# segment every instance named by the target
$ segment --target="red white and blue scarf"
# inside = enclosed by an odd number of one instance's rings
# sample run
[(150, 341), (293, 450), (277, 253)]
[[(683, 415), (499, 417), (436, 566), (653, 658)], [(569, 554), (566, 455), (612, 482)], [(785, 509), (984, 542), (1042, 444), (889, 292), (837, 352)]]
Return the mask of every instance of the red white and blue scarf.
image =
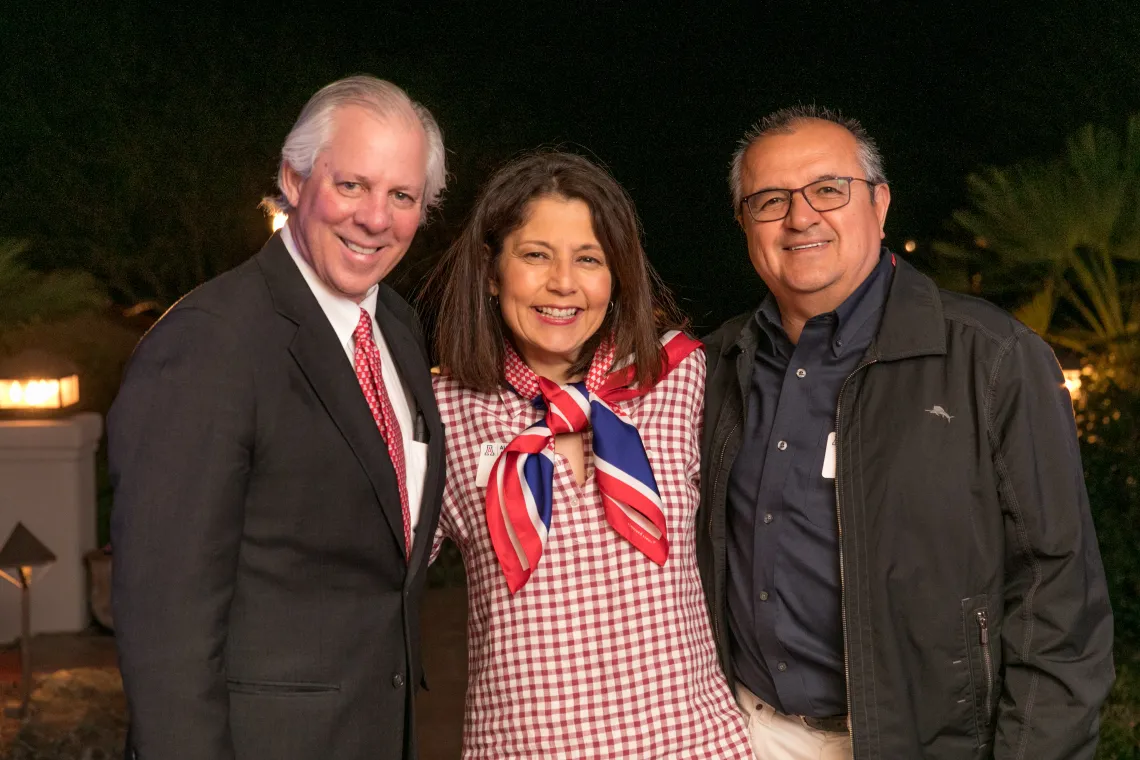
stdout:
[[(621, 535), (656, 564), (664, 566), (668, 553), (668, 540), (662, 500), (640, 436), (628, 417), (612, 405), (647, 393), (652, 387), (640, 388), (632, 385), (637, 369), (631, 364), (613, 371), (614, 345), (605, 340), (596, 352), (584, 381), (561, 385), (537, 376), (508, 344), (506, 348), (506, 379), (513, 390), (545, 412), (544, 418), (522, 431), (495, 460), (488, 481), (485, 503), (491, 540), (512, 595), (526, 583), (540, 560), (552, 522), (554, 447), (555, 435), (583, 431), (592, 427), (595, 476), (602, 497), (607, 521)], [(663, 378), (702, 344), (674, 330), (662, 336)]]

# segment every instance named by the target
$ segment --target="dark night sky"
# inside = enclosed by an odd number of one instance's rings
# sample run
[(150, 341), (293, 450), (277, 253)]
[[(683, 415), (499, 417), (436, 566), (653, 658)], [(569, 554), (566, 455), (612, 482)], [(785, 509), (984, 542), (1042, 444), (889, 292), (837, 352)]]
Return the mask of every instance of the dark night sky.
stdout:
[(814, 100), (859, 118), (881, 144), (894, 191), (887, 238), (897, 248), (909, 236), (923, 244), (940, 235), (950, 213), (964, 202), (964, 175), (980, 166), (1055, 155), (1068, 134), (1088, 121), (1117, 127), (1140, 106), (1140, 3), (1132, 1), (1005, 3), (754, 2), (713, 4), (717, 10), (699, 10), (697, 4), (536, 2), (523, 4), (421, 3), (410, 11), (375, 2), (365, 11), (322, 4), (321, 10), (299, 11), (287, 4), (219, 15), (142, 3), (6, 3), (0, 14), (0, 45), (8, 61), (0, 71), (0, 136), (8, 146), (0, 167), (9, 184), (0, 190), (0, 235), (31, 235), (66, 263), (81, 263), (85, 245), (130, 253), (133, 246), (180, 248), (160, 233), (190, 219), (239, 259), (255, 250), (266, 228), (255, 207), (260, 194), (271, 191), (278, 145), (309, 93), (332, 79), (362, 70), (394, 80), (434, 111), (443, 128), (454, 178), (441, 218), (424, 234), (398, 282), (406, 290), (462, 221), (476, 188), (494, 166), (522, 149), (560, 143), (591, 153), (606, 163), (638, 202), (649, 255), (698, 324), (707, 326), (753, 304), (756, 283), (729, 208), (725, 174), (735, 141), (754, 119), (782, 105)]

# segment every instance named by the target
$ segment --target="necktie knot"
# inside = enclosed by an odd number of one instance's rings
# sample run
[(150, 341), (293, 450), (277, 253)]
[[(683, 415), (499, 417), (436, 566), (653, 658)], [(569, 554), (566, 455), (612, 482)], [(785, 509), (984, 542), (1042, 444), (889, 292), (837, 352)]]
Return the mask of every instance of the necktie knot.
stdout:
[(366, 345), (373, 343), (372, 328), (372, 318), (364, 308), (361, 308), (358, 323), (353, 333), (354, 343), (358, 346)]

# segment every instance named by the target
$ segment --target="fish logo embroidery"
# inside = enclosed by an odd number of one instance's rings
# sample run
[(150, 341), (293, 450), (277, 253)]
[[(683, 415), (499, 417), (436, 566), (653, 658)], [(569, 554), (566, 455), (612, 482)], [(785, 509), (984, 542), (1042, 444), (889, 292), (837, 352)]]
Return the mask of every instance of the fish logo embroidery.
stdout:
[(953, 419), (953, 415), (950, 415), (941, 405), (935, 405), (930, 409), (924, 410), (928, 413), (945, 419), (948, 423)]

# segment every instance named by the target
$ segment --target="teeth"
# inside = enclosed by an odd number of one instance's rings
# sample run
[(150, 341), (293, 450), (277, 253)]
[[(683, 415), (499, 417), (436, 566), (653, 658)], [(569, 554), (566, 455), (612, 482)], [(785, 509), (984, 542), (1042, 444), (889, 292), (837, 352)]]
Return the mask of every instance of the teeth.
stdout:
[(813, 243), (801, 245), (793, 246), (789, 250), (800, 250), (817, 247), (824, 245), (824, 242), (816, 242), (818, 243)]
[(347, 247), (354, 252), (365, 255), (372, 255), (379, 251), (380, 247), (367, 248), (358, 245), (342, 238), (342, 240)]
[(568, 318), (572, 317), (577, 313), (578, 309), (573, 307), (564, 308), (542, 307), (537, 307), (535, 309), (544, 315), (554, 318)]

